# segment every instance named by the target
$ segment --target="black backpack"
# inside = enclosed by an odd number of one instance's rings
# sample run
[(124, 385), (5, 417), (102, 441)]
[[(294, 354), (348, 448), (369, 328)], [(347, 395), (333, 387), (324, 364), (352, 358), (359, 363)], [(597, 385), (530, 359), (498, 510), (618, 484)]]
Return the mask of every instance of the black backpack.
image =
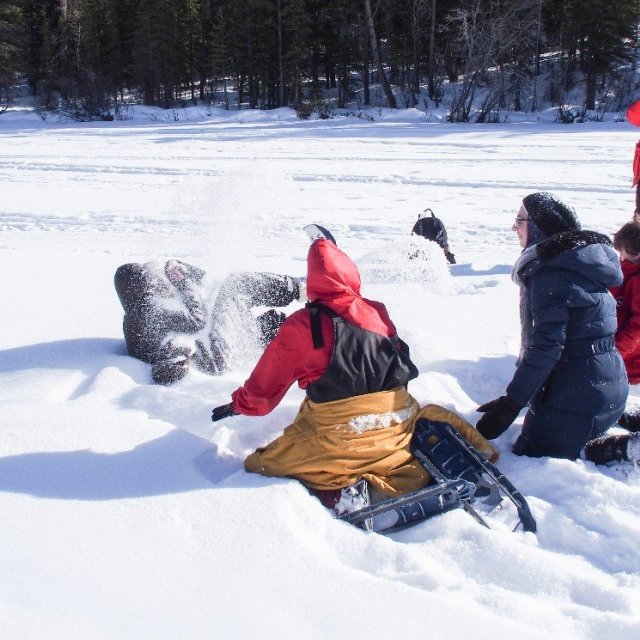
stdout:
[(422, 217), (422, 214), (419, 214), (418, 219), (414, 225), (412, 232), (420, 236), (437, 243), (443, 250), (448, 244), (447, 232), (443, 223), (440, 219), (435, 216), (432, 210), (428, 208), (423, 213), (429, 212), (432, 216), (428, 217)]

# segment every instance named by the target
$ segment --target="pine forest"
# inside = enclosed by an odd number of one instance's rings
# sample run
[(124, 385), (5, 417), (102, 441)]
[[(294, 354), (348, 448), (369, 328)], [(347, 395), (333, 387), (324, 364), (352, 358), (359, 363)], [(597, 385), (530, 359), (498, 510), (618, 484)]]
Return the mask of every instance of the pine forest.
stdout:
[(447, 86), (456, 85), (446, 109), (451, 122), (487, 122), (501, 111), (538, 111), (544, 104), (564, 107), (577, 89), (583, 109), (602, 113), (625, 109), (637, 89), (636, 56), (640, 4), (639, 0), (299, 0), (2, 0), (0, 7), (0, 111), (9, 104), (19, 87), (30, 92), (40, 110), (64, 109), (81, 119), (111, 118), (126, 104), (141, 103), (167, 108), (203, 103), (231, 109), (271, 109), (285, 106), (295, 108), (302, 117), (334, 107), (340, 108), (440, 106)]

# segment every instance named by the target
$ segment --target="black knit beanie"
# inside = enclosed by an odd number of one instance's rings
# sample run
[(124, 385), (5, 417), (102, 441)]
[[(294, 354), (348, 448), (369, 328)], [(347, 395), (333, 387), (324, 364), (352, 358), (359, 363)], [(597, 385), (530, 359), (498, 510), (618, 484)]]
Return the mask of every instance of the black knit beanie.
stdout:
[(529, 217), (542, 232), (547, 236), (551, 236), (564, 231), (580, 230), (581, 226), (574, 210), (549, 192), (537, 192), (527, 195), (522, 201)]

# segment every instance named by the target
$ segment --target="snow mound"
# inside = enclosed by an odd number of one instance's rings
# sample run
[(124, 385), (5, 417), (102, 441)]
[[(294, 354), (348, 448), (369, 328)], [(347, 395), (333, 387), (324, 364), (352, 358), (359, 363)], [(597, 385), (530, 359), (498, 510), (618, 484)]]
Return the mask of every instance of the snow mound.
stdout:
[(410, 238), (395, 241), (376, 248), (362, 257), (357, 262), (363, 282), (374, 284), (382, 284), (398, 282), (421, 282), (442, 292), (453, 290), (453, 279), (446, 259), (442, 250), (436, 243), (427, 240)]

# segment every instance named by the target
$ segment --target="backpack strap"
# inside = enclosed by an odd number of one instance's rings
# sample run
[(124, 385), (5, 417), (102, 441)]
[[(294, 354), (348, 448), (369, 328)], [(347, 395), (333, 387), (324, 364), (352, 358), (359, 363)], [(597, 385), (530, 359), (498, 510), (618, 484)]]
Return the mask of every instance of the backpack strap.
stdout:
[(312, 338), (314, 349), (322, 348), (324, 345), (324, 339), (322, 333), (320, 314), (323, 312), (333, 317), (335, 314), (329, 309), (323, 305), (313, 302), (309, 302), (304, 306), (309, 310), (310, 316), (310, 322)]

